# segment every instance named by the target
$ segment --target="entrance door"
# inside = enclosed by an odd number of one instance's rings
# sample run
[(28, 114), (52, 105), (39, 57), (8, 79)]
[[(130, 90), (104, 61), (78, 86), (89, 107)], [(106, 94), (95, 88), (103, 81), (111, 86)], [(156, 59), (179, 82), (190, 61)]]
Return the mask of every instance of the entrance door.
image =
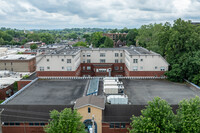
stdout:
[[(97, 133), (97, 125), (95, 121), (94, 120), (94, 125), (93, 127), (93, 123), (91, 119), (88, 119), (84, 121), (85, 128), (85, 132), (86, 131), (89, 133), (93, 133), (94, 130), (95, 132), (96, 133)], [(94, 128), (94, 129), (93, 130), (93, 128)]]

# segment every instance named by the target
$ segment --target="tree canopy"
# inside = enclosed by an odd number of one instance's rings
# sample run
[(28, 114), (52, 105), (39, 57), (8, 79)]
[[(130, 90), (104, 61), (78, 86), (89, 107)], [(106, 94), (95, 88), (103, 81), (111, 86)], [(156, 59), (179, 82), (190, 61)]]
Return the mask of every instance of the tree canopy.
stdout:
[(60, 112), (59, 112), (56, 110), (51, 111), (50, 113), (50, 117), (49, 124), (44, 127), (45, 132), (48, 133), (85, 133), (85, 129), (84, 124), (80, 121), (82, 117), (80, 115), (77, 111), (78, 110), (73, 110), (70, 108), (65, 108), (65, 109)]
[(161, 54), (169, 63), (170, 65), (169, 70), (166, 74), (169, 80), (179, 82), (185, 81), (183, 80), (186, 79), (198, 85), (200, 85), (200, 34), (200, 26), (198, 26), (192, 25), (190, 21), (185, 21), (180, 19), (176, 19), (178, 20), (175, 20), (173, 25), (170, 25), (167, 21), (164, 25), (162, 24), (153, 24), (140, 26), (142, 27), (138, 29), (138, 35), (135, 39), (139, 40), (139, 45), (145, 47), (150, 50), (154, 51)]
[(165, 133), (171, 133), (175, 132), (186, 133), (192, 132), (190, 133), (199, 133), (200, 131), (200, 99), (197, 95), (195, 98), (192, 98), (188, 100), (184, 99), (179, 103), (179, 107), (176, 116), (173, 112), (172, 109), (168, 103), (164, 100), (158, 97), (155, 97), (152, 101), (148, 102), (148, 104), (145, 109), (141, 111), (141, 116), (135, 117), (137, 116), (133, 116), (131, 119), (132, 121), (130, 125), (131, 125), (131, 129), (129, 129), (130, 133), (139, 133), (143, 132), (144, 133), (148, 132)]

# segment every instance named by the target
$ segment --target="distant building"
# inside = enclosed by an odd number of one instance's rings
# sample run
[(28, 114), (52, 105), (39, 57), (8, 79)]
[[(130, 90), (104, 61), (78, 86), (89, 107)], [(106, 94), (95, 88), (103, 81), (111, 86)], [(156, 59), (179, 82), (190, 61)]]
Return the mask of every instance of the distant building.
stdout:
[(148, 50), (142, 47), (132, 47), (110, 48), (77, 48), (68, 47), (57, 50), (37, 56), (37, 67), (36, 69), (38, 76), (151, 76), (155, 77), (155, 76), (159, 77), (164, 76), (165, 71), (167, 71), (169, 65), (165, 59), (161, 55), (154, 52)]
[(36, 69), (36, 60), (35, 56), (22, 54), (18, 54), (16, 55), (8, 55), (0, 57), (0, 70), (7, 70), (15, 72), (34, 72)]
[(124, 40), (123, 42), (119, 40), (122, 38), (124, 38), (125, 39), (127, 35), (127, 33), (103, 33), (103, 36), (106, 36), (112, 39), (114, 43), (113, 46), (114, 47), (121, 47), (126, 45), (126, 43)]
[(191, 24), (198, 26), (200, 26), (200, 22), (191, 22)]
[(39, 47), (45, 44), (41, 42), (35, 42), (31, 41), (33, 42), (26, 42), (28, 43), (24, 44), (24, 48), (31, 48), (29, 47), (33, 44), (35, 44)]

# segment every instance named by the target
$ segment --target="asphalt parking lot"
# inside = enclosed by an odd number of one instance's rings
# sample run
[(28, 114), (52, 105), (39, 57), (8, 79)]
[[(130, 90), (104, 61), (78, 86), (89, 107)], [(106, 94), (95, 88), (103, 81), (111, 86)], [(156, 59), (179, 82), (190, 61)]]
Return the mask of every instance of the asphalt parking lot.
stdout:
[(21, 93), (7, 103), (7, 104), (14, 105), (12, 104), (25, 105), (66, 105), (73, 104), (76, 99), (82, 97), (87, 83), (87, 80), (39, 80), (37, 81), (27, 88)]
[(129, 101), (131, 104), (136, 105), (146, 105), (148, 101), (151, 101), (154, 97), (158, 96), (166, 100), (169, 104), (174, 105), (178, 104), (179, 102), (185, 98), (186, 99), (188, 99), (196, 96), (196, 95), (200, 96), (200, 91), (190, 87), (185, 84), (180, 83), (176, 83), (165, 80), (129, 80), (126, 79), (121, 81), (124, 83), (125, 90), (125, 94), (128, 95)]

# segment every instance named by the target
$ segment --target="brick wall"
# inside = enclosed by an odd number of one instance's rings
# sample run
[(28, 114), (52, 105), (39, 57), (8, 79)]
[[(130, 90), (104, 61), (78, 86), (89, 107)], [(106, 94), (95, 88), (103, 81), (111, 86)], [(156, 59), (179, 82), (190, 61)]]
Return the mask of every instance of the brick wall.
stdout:
[(81, 64), (77, 69), (76, 71), (37, 71), (37, 75), (38, 77), (42, 77), (43, 75), (43, 77), (48, 76), (56, 76), (54, 77), (59, 76), (57, 77), (62, 76), (81, 76)]
[[(165, 71), (129, 71), (125, 65), (124, 63), (81, 63), (81, 64), (77, 69), (76, 71), (37, 71), (37, 76), (81, 76), (85, 75), (96, 76), (107, 76), (110, 74), (107, 72), (96, 72), (96, 69), (103, 68), (101, 69), (106, 69), (110, 68), (112, 69), (111, 76), (144, 76), (145, 77), (152, 76), (150, 77), (155, 76), (159, 77), (164, 76)], [(87, 68), (89, 65), (91, 69), (89, 70), (87, 70)], [(118, 67), (119, 69), (117, 70), (114, 68)], [(86, 67), (85, 68), (85, 69), (82, 68)]]
[(6, 100), (4, 99), (10, 96), (6, 94), (6, 90), (7, 92), (10, 88), (12, 90), (11, 95), (13, 95), (13, 86), (15, 85), (12, 84), (7, 87), (2, 89), (0, 89), (0, 100)]
[(22, 88), (31, 82), (32, 81), (24, 81), (22, 80), (17, 82), (18, 86), (18, 90), (22, 89)]
[(129, 123), (128, 125), (127, 123), (125, 128), (110, 128), (110, 124), (108, 123), (102, 123), (102, 133), (127, 133), (128, 132), (127, 128), (129, 127)]
[(22, 123), (18, 126), (2, 126), (2, 132), (5, 133), (45, 133), (43, 127), (44, 126), (29, 126), (28, 124), (24, 124)]

